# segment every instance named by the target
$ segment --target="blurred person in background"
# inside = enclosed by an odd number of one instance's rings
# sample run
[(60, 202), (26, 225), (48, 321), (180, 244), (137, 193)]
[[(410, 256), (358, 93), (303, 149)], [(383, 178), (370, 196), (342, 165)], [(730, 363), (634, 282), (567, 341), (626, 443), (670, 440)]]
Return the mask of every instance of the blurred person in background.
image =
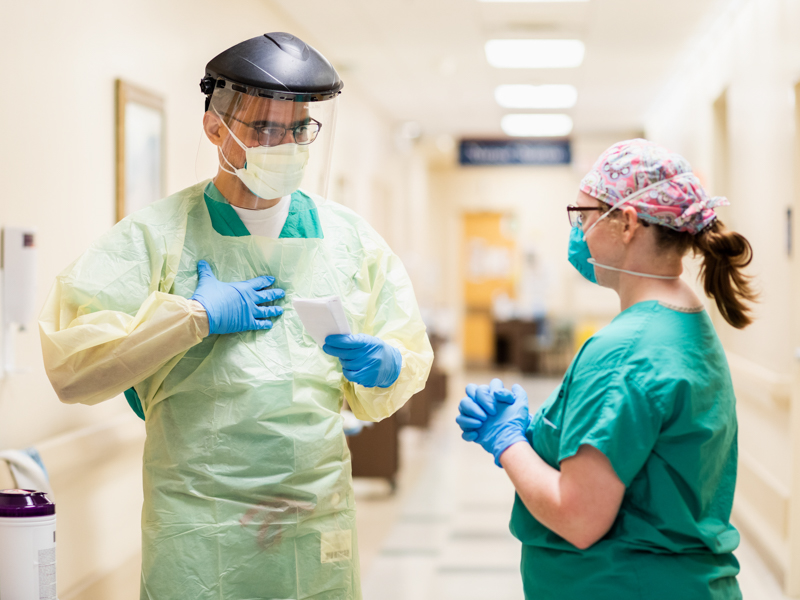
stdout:
[(576, 205), (567, 208), (572, 226), (569, 260), (589, 280), (614, 290), (620, 298), (621, 314), (584, 344), (560, 384), (535, 415), (529, 415), (527, 394), (518, 384), (508, 390), (496, 379), (488, 386), (469, 385), (457, 418), (465, 440), (480, 443), (506, 471), (517, 492), (510, 530), (523, 543), (521, 567), (526, 599), (592, 598), (598, 600), (717, 600), (742, 598), (736, 578), (740, 567), (733, 554), (740, 537), (730, 520), (737, 470), (737, 427), (734, 392), (724, 351), (701, 300), (681, 278), (683, 257), (690, 251), (702, 257), (701, 278), (704, 289), (728, 324), (740, 329), (752, 323), (748, 303), (757, 298), (743, 269), (751, 262), (752, 248), (744, 237), (725, 228), (713, 208), (728, 204), (725, 198), (708, 196), (684, 158), (646, 140), (629, 140), (609, 147), (582, 181)]

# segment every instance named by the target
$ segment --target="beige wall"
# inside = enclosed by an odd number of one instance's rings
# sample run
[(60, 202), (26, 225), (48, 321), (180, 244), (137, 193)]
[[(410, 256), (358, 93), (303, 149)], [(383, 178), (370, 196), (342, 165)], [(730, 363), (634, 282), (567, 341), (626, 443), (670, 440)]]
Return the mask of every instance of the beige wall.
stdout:
[(340, 98), (339, 115), (330, 186), (330, 197), (364, 216), (384, 238), (403, 261), (412, 279), (419, 303), (424, 306), (430, 303), (430, 279), (426, 264), (428, 253), (428, 173), (425, 153), (415, 142), (398, 137), (398, 124), (382, 113), (370, 97), (356, 87), (345, 84), (345, 91)]
[[(735, 331), (717, 318), (716, 323), (728, 353), (737, 390), (740, 427), (740, 470), (735, 511), (738, 526), (751, 536), (786, 582), (787, 590), (800, 597), (800, 521), (795, 519), (800, 503), (800, 474), (797, 463), (791, 459), (793, 449), (800, 449), (798, 422), (792, 427), (790, 416), (797, 411), (800, 394), (789, 387), (797, 364), (793, 348), (800, 346), (797, 325), (798, 248), (790, 258), (786, 251), (786, 209), (793, 206), (796, 222), (798, 211), (794, 153), (798, 135), (794, 89), (800, 78), (800, 4), (789, 0), (758, 0), (731, 3), (731, 9), (699, 40), (650, 114), (646, 128), (648, 137), (684, 154), (708, 181), (712, 192), (728, 194), (732, 206), (722, 211), (724, 221), (751, 240), (755, 253), (751, 270), (762, 293), (755, 324), (743, 331)], [(727, 104), (727, 115), (719, 108)]]
[[(242, 40), (270, 31), (287, 30), (315, 43), (265, 1), (237, 0), (223, 4), (201, 0), (67, 3), (45, 0), (33, 3), (18, 2), (3, 9), (4, 32), (0, 42), (0, 69), (8, 86), (1, 102), (3, 143), (0, 147), (5, 186), (0, 207), (0, 225), (31, 225), (38, 230), (38, 286), (36, 302), (40, 308), (55, 276), (114, 223), (114, 81), (118, 77), (164, 96), (167, 118), (166, 190), (169, 194), (214, 174), (217, 159), (200, 128), (204, 101), (198, 86), (206, 62), (222, 50)], [(140, 540), (142, 423), (133, 416), (121, 396), (95, 407), (61, 405), (44, 375), (37, 329), (19, 335), (17, 364), (30, 370), (0, 379), (0, 449), (37, 446), (50, 469), (58, 507), (58, 585), (61, 600), (132, 598), (138, 595), (138, 562)], [(421, 247), (409, 231), (426, 220), (425, 172), (412, 150), (395, 146), (392, 123), (346, 81), (346, 86), (341, 101), (331, 194), (377, 223), (379, 230), (413, 263)], [(0, 485), (9, 485), (8, 472), (0, 468)]]

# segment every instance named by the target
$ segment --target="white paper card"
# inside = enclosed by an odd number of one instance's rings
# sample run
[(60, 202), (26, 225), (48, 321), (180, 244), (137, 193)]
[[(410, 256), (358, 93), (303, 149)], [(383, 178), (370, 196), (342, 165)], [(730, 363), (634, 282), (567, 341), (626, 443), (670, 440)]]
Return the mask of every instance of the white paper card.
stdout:
[(339, 295), (313, 299), (295, 299), (292, 303), (306, 330), (319, 346), (323, 346), (328, 335), (337, 334), (350, 334), (351, 330)]

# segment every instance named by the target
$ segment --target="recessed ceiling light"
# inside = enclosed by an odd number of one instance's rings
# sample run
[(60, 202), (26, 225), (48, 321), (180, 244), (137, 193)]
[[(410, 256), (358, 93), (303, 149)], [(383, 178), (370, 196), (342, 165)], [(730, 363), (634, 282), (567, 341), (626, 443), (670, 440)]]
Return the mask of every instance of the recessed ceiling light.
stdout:
[(502, 117), (501, 126), (506, 135), (518, 137), (562, 137), (570, 134), (573, 127), (572, 119), (568, 115), (562, 114), (509, 114)]
[(499, 105), (505, 108), (551, 109), (558, 108), (571, 108), (577, 103), (577, 89), (571, 85), (500, 85), (495, 90), (495, 98)]
[(478, 0), (481, 2), (531, 2), (531, 3), (535, 2), (539, 3), (560, 2), (587, 2), (590, 0)]
[(510, 40), (501, 39), (488, 41), (485, 46), (486, 57), (491, 66), (499, 68), (571, 68), (578, 67), (583, 61), (585, 49), (583, 42), (576, 40)]

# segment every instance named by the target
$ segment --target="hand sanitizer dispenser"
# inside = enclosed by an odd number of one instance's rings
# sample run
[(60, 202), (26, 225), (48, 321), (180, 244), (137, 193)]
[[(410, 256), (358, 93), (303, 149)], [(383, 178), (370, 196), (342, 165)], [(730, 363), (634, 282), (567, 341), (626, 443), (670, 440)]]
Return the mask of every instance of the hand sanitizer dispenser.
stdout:
[(35, 318), (36, 270), (36, 254), (35, 231), (30, 228), (6, 227), (2, 233), (2, 301), (3, 367), (6, 372), (13, 371), (15, 364), (15, 337), (17, 332), (26, 329)]

